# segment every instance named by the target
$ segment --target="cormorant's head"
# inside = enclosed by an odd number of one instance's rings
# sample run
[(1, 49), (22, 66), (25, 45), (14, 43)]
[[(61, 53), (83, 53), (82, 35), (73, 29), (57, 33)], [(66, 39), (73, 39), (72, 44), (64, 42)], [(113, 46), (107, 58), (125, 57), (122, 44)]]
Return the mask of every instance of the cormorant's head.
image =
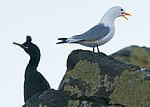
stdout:
[(26, 38), (26, 42), (22, 43), (24, 44), (18, 44), (20, 43), (13, 42), (13, 44), (17, 45), (24, 49), (26, 53), (28, 53), (31, 57), (38, 56), (36, 55), (40, 56), (40, 51), (38, 47), (30, 41), (32, 41), (32, 40), (31, 36), (27, 36)]

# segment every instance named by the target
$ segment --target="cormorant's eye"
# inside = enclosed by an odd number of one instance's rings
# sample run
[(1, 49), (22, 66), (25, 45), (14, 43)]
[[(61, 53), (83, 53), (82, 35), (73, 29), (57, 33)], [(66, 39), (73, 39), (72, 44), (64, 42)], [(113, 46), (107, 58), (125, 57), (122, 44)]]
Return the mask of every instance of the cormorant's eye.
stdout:
[(123, 11), (123, 9), (120, 10)]
[(25, 46), (26, 49), (30, 48), (26, 46)]
[(25, 44), (25, 48), (28, 49), (29, 47), (28, 43), (26, 46)]

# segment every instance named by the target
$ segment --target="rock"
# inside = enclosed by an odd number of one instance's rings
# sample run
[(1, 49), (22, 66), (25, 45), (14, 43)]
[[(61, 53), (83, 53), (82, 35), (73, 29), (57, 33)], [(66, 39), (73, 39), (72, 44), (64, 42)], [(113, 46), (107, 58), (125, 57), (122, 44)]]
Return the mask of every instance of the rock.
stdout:
[[(69, 56), (67, 62), (67, 70), (61, 83), (60, 82), (59, 90), (60, 90), (68, 95), (73, 97), (76, 99), (81, 99), (80, 103), (84, 100), (88, 102), (91, 107), (97, 107), (100, 105), (94, 105), (93, 102), (97, 102), (96, 101), (89, 99), (85, 99), (91, 97), (99, 99), (98, 101), (101, 103), (101, 106), (117, 105), (124, 106), (128, 106), (131, 104), (134, 106), (138, 104), (142, 104), (146, 106), (150, 104), (150, 93), (146, 90), (150, 90), (150, 70), (141, 69), (140, 67), (130, 64), (126, 64), (122, 62), (116, 60), (102, 53), (94, 53), (89, 51), (79, 50), (74, 50)], [(146, 93), (146, 95), (143, 94)], [(125, 54), (128, 56), (126, 53)]]
[(132, 46), (125, 48), (111, 55), (113, 57), (116, 59), (128, 64), (132, 64), (140, 66), (140, 67), (150, 69), (150, 48), (135, 46)]
[(62, 92), (52, 89), (46, 91), (43, 93), (38, 93), (29, 99), (23, 107), (66, 107), (64, 106), (68, 105), (69, 100), (71, 102), (72, 100), (72, 102), (74, 101), (75, 103), (74, 99), (66, 95)]
[[(150, 70), (141, 68), (141, 67), (134, 65), (130, 64), (126, 64), (102, 53), (95, 53), (90, 51), (80, 50), (75, 50), (71, 52), (72, 53), (68, 56), (67, 65), (67, 70), (61, 82), (58, 90), (51, 89), (43, 93), (38, 93), (28, 100), (26, 104), (22, 107), (106, 107), (123, 106), (121, 107), (130, 106), (143, 106), (147, 107), (150, 106)], [(130, 56), (126, 50), (125, 56)]]

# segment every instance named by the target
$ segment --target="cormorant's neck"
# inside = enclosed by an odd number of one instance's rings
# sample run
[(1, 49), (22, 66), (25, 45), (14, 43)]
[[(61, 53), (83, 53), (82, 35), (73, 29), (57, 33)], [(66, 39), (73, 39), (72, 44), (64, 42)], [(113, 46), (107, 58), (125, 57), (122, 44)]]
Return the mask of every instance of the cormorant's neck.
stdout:
[(40, 55), (34, 55), (34, 57), (30, 56), (30, 59), (28, 64), (26, 70), (27, 71), (31, 72), (36, 70), (40, 60)]

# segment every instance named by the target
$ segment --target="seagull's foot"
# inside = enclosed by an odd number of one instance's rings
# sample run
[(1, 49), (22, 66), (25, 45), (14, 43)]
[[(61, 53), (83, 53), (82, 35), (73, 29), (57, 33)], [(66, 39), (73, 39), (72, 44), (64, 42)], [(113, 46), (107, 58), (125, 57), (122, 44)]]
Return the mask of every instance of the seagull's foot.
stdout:
[(93, 47), (93, 53), (95, 51), (95, 47)]
[(98, 46), (99, 45), (96, 45), (98, 53), (100, 53)]

